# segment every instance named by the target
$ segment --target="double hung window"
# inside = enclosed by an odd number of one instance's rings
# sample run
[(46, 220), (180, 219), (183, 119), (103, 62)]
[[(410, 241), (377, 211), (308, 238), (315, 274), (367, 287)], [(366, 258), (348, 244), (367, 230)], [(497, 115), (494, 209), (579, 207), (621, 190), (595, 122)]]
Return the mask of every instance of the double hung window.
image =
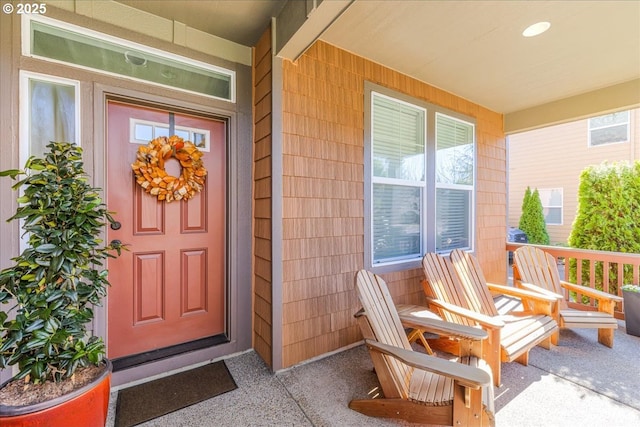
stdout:
[(589, 119), (588, 123), (589, 129), (589, 146), (597, 146), (614, 143), (629, 142), (629, 111), (622, 111)]
[(539, 194), (541, 201), (546, 225), (563, 225), (563, 188), (552, 188), (550, 189), (539, 189)]
[(448, 252), (457, 248), (470, 249), (472, 237), (473, 188), (474, 178), (474, 129), (473, 125), (436, 112), (436, 216), (435, 250), (439, 252)]
[(474, 212), (475, 148), (475, 127), (473, 123), (453, 113), (423, 102), (378, 87), (367, 90), (367, 140), (366, 184), (366, 247), (367, 267), (379, 267), (387, 270), (405, 268), (419, 261), (426, 252), (435, 251), (446, 253), (456, 248), (472, 249)]

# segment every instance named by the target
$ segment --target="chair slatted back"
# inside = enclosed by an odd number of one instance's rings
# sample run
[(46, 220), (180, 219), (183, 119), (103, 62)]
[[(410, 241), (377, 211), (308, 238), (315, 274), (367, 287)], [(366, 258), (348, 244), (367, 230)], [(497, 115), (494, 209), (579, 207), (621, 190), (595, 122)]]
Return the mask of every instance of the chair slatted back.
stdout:
[[(376, 340), (381, 343), (412, 350), (386, 284), (381, 277), (362, 269), (356, 276), (356, 287), (360, 301), (364, 309), (364, 315), (359, 318), (360, 325), (364, 338)], [(405, 399), (409, 396), (409, 381), (413, 372), (413, 368), (393, 358), (371, 352), (372, 359), (386, 398), (398, 397)]]
[[(514, 251), (514, 278), (523, 282), (530, 283), (557, 294), (564, 295), (564, 291), (561, 285), (560, 278), (555, 257), (541, 249), (536, 247), (526, 246), (522, 246)], [(566, 300), (561, 298), (560, 303), (560, 309), (566, 309)]]
[[(464, 288), (460, 282), (450, 261), (438, 254), (434, 253), (428, 253), (423, 257), (422, 264), (426, 279), (423, 283), (424, 290), (427, 296), (467, 309), (472, 309), (470, 305)], [(445, 310), (439, 310), (440, 314), (445, 320), (462, 325), (474, 326), (474, 322)]]
[(456, 249), (451, 252), (450, 257), (451, 261), (463, 287), (466, 289), (466, 293), (470, 307), (475, 311), (490, 316), (496, 316), (499, 314), (479, 263), (473, 255), (460, 249)]

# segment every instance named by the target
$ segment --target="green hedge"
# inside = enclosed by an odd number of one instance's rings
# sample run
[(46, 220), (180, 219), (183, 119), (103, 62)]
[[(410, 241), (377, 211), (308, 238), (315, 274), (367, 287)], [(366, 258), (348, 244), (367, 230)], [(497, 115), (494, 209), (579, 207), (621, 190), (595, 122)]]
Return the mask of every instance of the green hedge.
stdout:
[[(581, 173), (578, 196), (578, 211), (568, 241), (570, 246), (576, 248), (631, 253), (640, 253), (640, 162), (630, 163), (605, 163), (587, 168)], [(617, 292), (617, 264), (611, 264), (609, 275), (609, 291), (613, 293)], [(603, 272), (602, 262), (596, 264), (596, 287), (602, 290)], [(589, 275), (589, 262), (584, 260), (582, 268), (582, 284), (588, 283)], [(570, 280), (577, 282), (576, 261), (570, 262)], [(624, 282), (632, 281), (631, 265), (624, 269)]]

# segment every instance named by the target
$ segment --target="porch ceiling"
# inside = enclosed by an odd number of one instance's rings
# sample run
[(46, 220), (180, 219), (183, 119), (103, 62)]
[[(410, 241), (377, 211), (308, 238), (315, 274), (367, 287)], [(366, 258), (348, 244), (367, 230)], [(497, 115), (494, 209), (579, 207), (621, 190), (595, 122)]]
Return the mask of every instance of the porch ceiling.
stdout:
[[(313, 24), (314, 37), (450, 92), (505, 115), (505, 131), (509, 133), (622, 109), (640, 106), (640, 1), (384, 1), (362, 0), (346, 1), (344, 10), (335, 6), (328, 15), (321, 10), (330, 8), (331, 0), (308, 6), (307, 23), (321, 15), (325, 25)], [(120, 1), (126, 4), (248, 46), (253, 45), (267, 26), (271, 16), (277, 16), (288, 5), (286, 0), (245, 0), (237, 1)], [(552, 27), (539, 37), (525, 38), (520, 34), (527, 26), (540, 21), (549, 21)], [(283, 48), (281, 56), (296, 57)]]

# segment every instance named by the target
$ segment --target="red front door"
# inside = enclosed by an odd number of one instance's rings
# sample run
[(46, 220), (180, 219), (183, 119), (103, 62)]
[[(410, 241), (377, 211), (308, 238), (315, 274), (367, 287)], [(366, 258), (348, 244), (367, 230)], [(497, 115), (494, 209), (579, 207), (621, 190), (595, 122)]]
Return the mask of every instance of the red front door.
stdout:
[[(134, 355), (225, 333), (225, 318), (226, 159), (226, 121), (209, 119), (112, 101), (108, 101), (107, 109), (107, 206), (120, 224), (120, 229), (108, 229), (107, 240), (119, 240), (129, 248), (118, 258), (109, 260), (108, 321), (107, 356), (112, 359)], [(203, 190), (189, 201), (158, 201), (156, 197), (146, 193), (135, 181), (131, 165), (135, 160), (138, 147), (156, 136), (167, 134), (170, 130), (181, 136), (190, 135), (201, 148), (207, 173)], [(172, 159), (165, 164), (166, 172), (175, 176), (180, 174), (179, 161)]]

